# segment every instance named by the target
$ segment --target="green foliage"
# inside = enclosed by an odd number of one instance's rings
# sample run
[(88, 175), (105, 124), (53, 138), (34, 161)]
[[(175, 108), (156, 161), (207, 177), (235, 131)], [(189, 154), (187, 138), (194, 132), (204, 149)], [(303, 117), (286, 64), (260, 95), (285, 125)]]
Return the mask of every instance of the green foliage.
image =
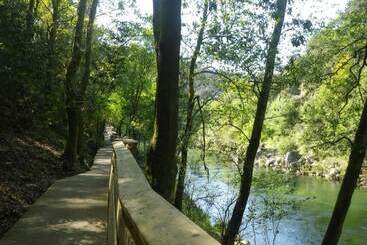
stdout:
[[(367, 76), (366, 69), (360, 70), (366, 38), (364, 34), (366, 30), (365, 20), (367, 15), (366, 9), (360, 7), (363, 1), (355, 0), (350, 2), (346, 11), (316, 34), (309, 42), (305, 54), (297, 58), (291, 59), (289, 64), (282, 69), (275, 79), (273, 94), (268, 109), (262, 134), (262, 143), (274, 149), (283, 154), (291, 150), (297, 150), (304, 154), (312, 154), (321, 159), (332, 156), (344, 159), (349, 154), (350, 144), (347, 139), (353, 138), (367, 90)], [(208, 110), (211, 115), (210, 128), (208, 139), (212, 150), (243, 155), (248, 141), (244, 135), (249, 136), (250, 126), (253, 119), (256, 97), (253, 92), (257, 90), (251, 87), (251, 83), (243, 83), (238, 78), (233, 81), (237, 87), (232, 87), (232, 82), (227, 82), (219, 88), (223, 91), (216, 101), (212, 103)]]
[[(262, 135), (261, 143), (283, 154), (291, 150), (296, 150), (305, 155), (311, 154), (320, 160), (313, 165), (314, 171), (325, 174), (337, 162), (343, 172), (350, 147), (349, 139), (353, 138), (360, 115), (362, 105), (367, 96), (367, 73), (362, 58), (366, 49), (367, 13), (365, 0), (351, 0), (346, 10), (328, 25), (321, 28), (310, 40), (306, 38), (315, 25), (308, 20), (301, 20), (292, 15), (286, 24), (293, 46), (299, 46), (308, 41), (305, 52), (290, 59), (277, 62), (275, 76)], [(252, 127), (266, 55), (276, 0), (260, 0), (246, 1), (230, 0), (216, 2), (210, 1), (209, 16), (202, 49), (195, 68), (195, 95), (203, 106), (201, 113), (195, 106), (193, 127), (190, 145), (193, 149), (190, 160), (201, 165), (204, 149), (213, 159), (207, 159), (208, 165), (229, 160), (242, 165)], [(60, 0), (60, 11), (55, 41), (52, 46), (50, 35), (53, 24), (52, 0), (37, 1), (32, 13), (28, 12), (30, 1), (18, 0), (1, 0), (0, 5), (0, 80), (2, 86), (0, 92), (1, 129), (26, 129), (38, 124), (53, 128), (66, 137), (66, 118), (64, 98), (65, 70), (70, 61), (76, 16), (75, 1)], [(113, 27), (95, 27), (90, 82), (83, 100), (83, 118), (87, 143), (96, 146), (106, 124), (112, 124), (120, 134), (135, 138), (144, 144), (143, 151), (153, 131), (156, 70), (156, 60), (151, 17), (136, 16), (135, 20), (116, 20)], [(260, 172), (254, 178), (254, 189), (267, 194), (266, 198), (256, 201), (251, 207), (249, 219), (264, 227), (272, 217), (278, 221), (286, 216), (285, 207), (295, 208), (297, 203), (285, 196), (292, 191), (293, 179), (287, 175)], [(184, 125), (187, 101), (187, 80), (190, 63), (186, 59), (192, 52), (199, 25), (195, 21), (183, 25), (180, 80), (180, 117), (178, 123), (182, 132)], [(219, 240), (219, 226), (213, 226), (206, 214), (186, 198), (183, 211)], [(134, 0), (119, 3), (120, 15), (124, 15), (128, 7), (133, 10)], [(184, 2), (185, 11), (195, 12), (190, 7), (203, 5), (201, 1), (194, 0)], [(77, 71), (78, 80), (82, 78), (83, 68)], [(201, 116), (203, 116), (205, 128), (205, 142), (202, 129), (203, 125)], [(232, 184), (238, 184), (240, 179), (238, 174)], [(261, 212), (255, 205), (261, 206)]]
[(2, 82), (2, 89), (0, 93), (1, 106), (1, 110), (6, 120), (3, 122), (6, 126), (18, 128), (31, 126), (38, 118), (51, 125), (62, 126), (63, 110), (63, 70), (66, 62), (70, 56), (69, 40), (71, 39), (72, 31), (71, 26), (74, 24), (69, 21), (74, 17), (73, 8), (69, 1), (61, 1), (58, 40), (55, 46), (55, 51), (54, 55), (57, 61), (51, 68), (48, 62), (50, 56), (49, 49), (49, 27), (52, 23), (51, 13), (49, 10), (51, 1), (46, 1), (42, 4), (35, 6), (34, 13), (28, 20), (28, 1), (10, 1), (6, 0), (0, 2), (0, 79)]
[(313, 152), (322, 158), (329, 156), (336, 156), (344, 158), (349, 152), (350, 145), (346, 138), (352, 139), (355, 131), (366, 94), (367, 79), (365, 69), (360, 70), (361, 56), (360, 50), (364, 47), (366, 38), (360, 31), (365, 27), (364, 20), (367, 15), (365, 7), (358, 11), (361, 1), (355, 0), (350, 3), (345, 13), (321, 31), (310, 41), (305, 55), (301, 57), (286, 68), (282, 75), (287, 82), (292, 80), (299, 92), (295, 95), (288, 90), (281, 92), (271, 103), (269, 117), (273, 116), (278, 109), (285, 117), (266, 123), (264, 140), (269, 141), (272, 146), (284, 152), (296, 148), (304, 152)]
[(292, 150), (296, 150), (299, 146), (299, 139), (298, 126), (300, 113), (298, 108), (300, 103), (299, 95), (299, 91), (293, 92), (290, 88), (289, 90), (285, 90), (278, 94), (275, 98), (271, 103), (268, 110), (265, 122), (265, 126), (263, 132), (263, 141), (279, 151), (279, 152), (284, 154), (288, 151)]
[(219, 241), (221, 232), (220, 227), (216, 225), (212, 225), (211, 221), (210, 220), (210, 216), (207, 214), (194, 203), (189, 197), (185, 195), (183, 201), (183, 208), (182, 212), (190, 218), (193, 222), (197, 224), (204, 230), (210, 234), (211, 236)]

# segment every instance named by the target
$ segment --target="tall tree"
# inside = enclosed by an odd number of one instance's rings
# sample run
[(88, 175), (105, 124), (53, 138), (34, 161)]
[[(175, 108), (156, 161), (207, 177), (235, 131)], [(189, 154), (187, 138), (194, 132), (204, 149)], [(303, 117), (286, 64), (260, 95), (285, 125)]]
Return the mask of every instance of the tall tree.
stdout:
[[(322, 243), (324, 245), (333, 245), (338, 243), (340, 236), (342, 232), (343, 224), (349, 208), (355, 188), (356, 188), (358, 180), (366, 154), (367, 142), (367, 98), (364, 98), (364, 107), (360, 119), (358, 128), (352, 145), (347, 168), (343, 180), (329, 224)], [(367, 65), (367, 46), (364, 47), (364, 57), (362, 60), (362, 65), (359, 67), (356, 84), (359, 84), (363, 68)]]
[(36, 4), (36, 1), (34, 0), (30, 0), (28, 5), (28, 9), (26, 19), (26, 32), (29, 38), (31, 38), (32, 34), (33, 24), (34, 20), (34, 16)]
[(153, 31), (156, 54), (156, 59), (158, 64), (158, 56), (159, 52), (158, 49), (160, 34), (160, 10), (161, 0), (153, 0)]
[(67, 68), (65, 84), (65, 99), (68, 123), (68, 132), (66, 144), (64, 151), (64, 163), (63, 168), (66, 170), (72, 170), (74, 166), (77, 156), (77, 151), (79, 131), (80, 109), (80, 103), (78, 100), (78, 95), (77, 76), (77, 72), (79, 68), (82, 56), (82, 52), (81, 48), (86, 7), (87, 0), (80, 0), (78, 6), (77, 15), (78, 15), (76, 24), (75, 31), (72, 55), (71, 60)]
[(253, 173), (254, 162), (261, 137), (261, 134), (265, 116), (270, 91), (273, 77), (277, 49), (279, 42), (283, 26), (287, 3), (287, 0), (277, 0), (277, 8), (275, 16), (275, 24), (268, 50), (266, 61), (265, 73), (260, 94), (257, 105), (256, 113), (252, 129), (251, 137), (247, 149), (243, 166), (243, 172), (241, 179), (239, 194), (234, 207), (233, 212), (222, 238), (222, 244), (229, 245), (234, 245), (235, 237), (239, 230), (250, 192)]
[(182, 203), (184, 191), (184, 187), (187, 165), (188, 147), (190, 139), (192, 133), (193, 119), (193, 115), (195, 100), (195, 93), (194, 82), (195, 70), (197, 61), (203, 41), (208, 15), (209, 9), (209, 5), (208, 0), (205, 0), (204, 3), (200, 29), (198, 35), (195, 48), (193, 54), (191, 58), (188, 77), (188, 95), (187, 110), (185, 127), (184, 132), (182, 137), (181, 148), (181, 162), (179, 172), (177, 186), (176, 188), (175, 205), (180, 211), (182, 208)]
[[(83, 106), (86, 90), (89, 83), (91, 69), (92, 51), (92, 47), (94, 31), (94, 24), (96, 16), (97, 8), (99, 0), (93, 0), (91, 5), (87, 29), (86, 40), (86, 46), (84, 66), (84, 70), (79, 90), (79, 98)], [(84, 154), (83, 149), (84, 139), (83, 141), (84, 126), (82, 114), (83, 108), (81, 108), (80, 115), (79, 125), (78, 148), (79, 159), (82, 163), (84, 160)]]
[(150, 147), (147, 158), (148, 173), (150, 174), (152, 188), (170, 202), (174, 202), (174, 196), (175, 182), (177, 170), (175, 153), (176, 154), (177, 135), (178, 103), (179, 60), (180, 48), (181, 22), (181, 0), (155, 0), (154, 3), (153, 23), (157, 57), (157, 68), (158, 72), (156, 98), (154, 132), (151, 141)]
[(90, 69), (92, 57), (92, 47), (94, 31), (94, 24), (96, 16), (97, 8), (99, 0), (93, 0), (91, 6), (89, 15), (88, 26), (87, 25), (86, 43), (85, 59), (84, 66), (84, 71), (81, 84), (80, 91), (80, 95), (84, 97), (84, 95), (88, 85), (90, 76)]
[(51, 1), (52, 9), (52, 22), (49, 35), (49, 40), (48, 49), (50, 58), (52, 59), (55, 51), (55, 42), (58, 29), (59, 25), (60, 7), (60, 0), (53, 0)]
[(44, 92), (44, 99), (45, 109), (49, 109), (49, 95), (52, 90), (55, 77), (56, 63), (55, 47), (56, 43), (57, 32), (59, 27), (60, 7), (60, 0), (53, 0), (51, 1), (52, 9), (52, 22), (51, 27), (49, 33), (47, 58), (46, 79), (44, 87), (45, 91)]

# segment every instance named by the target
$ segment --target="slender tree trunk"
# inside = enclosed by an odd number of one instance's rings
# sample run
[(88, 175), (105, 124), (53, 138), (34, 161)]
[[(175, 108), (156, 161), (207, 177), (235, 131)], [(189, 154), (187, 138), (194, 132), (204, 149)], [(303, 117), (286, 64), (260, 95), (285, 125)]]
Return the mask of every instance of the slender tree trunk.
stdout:
[(156, 99), (156, 107), (154, 131), (147, 159), (148, 172), (151, 176), (151, 182), (152, 188), (170, 202), (174, 202), (174, 196), (175, 182), (177, 170), (175, 153), (176, 153), (177, 136), (178, 102), (179, 59), (180, 48), (181, 18), (181, 0), (156, 0), (155, 6), (159, 6), (158, 8), (154, 7), (154, 17), (160, 19), (158, 24), (156, 18), (154, 21), (155, 35), (156, 39), (159, 32), (157, 53), (158, 65), (158, 73)]
[(76, 24), (74, 40), (72, 56), (71, 60), (67, 68), (65, 84), (65, 96), (66, 108), (68, 116), (68, 134), (66, 144), (64, 151), (64, 170), (68, 171), (72, 170), (76, 161), (77, 155), (79, 122), (80, 112), (80, 104), (77, 100), (78, 94), (77, 89), (77, 71), (80, 65), (81, 59), (81, 47), (83, 31), (85, 13), (87, 0), (80, 0), (78, 7), (78, 13), (77, 24)]
[[(154, 41), (154, 45), (156, 56), (156, 64), (158, 70), (159, 64), (159, 49), (160, 29), (160, 9), (161, 1), (163, 0), (153, 0), (153, 31)], [(157, 114), (157, 100), (155, 100), (154, 103), (154, 115), (155, 119), (157, 117), (156, 112)], [(149, 175), (149, 166), (147, 166), (147, 172)], [(156, 79), (157, 80), (156, 82), (158, 85), (158, 75)], [(157, 93), (158, 91), (156, 89), (156, 93), (155, 97), (157, 97)], [(148, 158), (147, 156), (147, 160), (148, 162)]]
[(35, 5), (34, 12), (34, 16), (37, 16), (38, 14), (39, 7), (38, 9), (40, 2), (40, 0), (36, 0)]
[(52, 20), (53, 22), (50, 30), (48, 48), (48, 54), (50, 66), (50, 68), (54, 68), (54, 64), (55, 60), (54, 61), (55, 48), (55, 44), (57, 33), (59, 26), (59, 14), (60, 0), (52, 0), (52, 8), (53, 12), (52, 15)]
[[(324, 236), (322, 244), (325, 245), (336, 245), (338, 242), (342, 232), (343, 224), (347, 214), (351, 201), (354, 191), (356, 188), (359, 176), (361, 172), (366, 153), (367, 141), (367, 98), (365, 98), (364, 106), (359, 123), (358, 129), (357, 129), (349, 158), (348, 164), (337, 199), (334, 208), (331, 219), (328, 226), (327, 230)], [(366, 46), (364, 62), (362, 68), (366, 65), (367, 51), (367, 46)]]
[(101, 147), (102, 144), (104, 139), (104, 132), (106, 121), (104, 120), (101, 121), (99, 118), (97, 118), (95, 136), (95, 141), (96, 145), (95, 146), (96, 150)]
[(79, 110), (75, 107), (68, 107), (67, 109), (68, 129), (67, 142), (64, 151), (64, 165), (63, 167), (65, 171), (69, 171), (73, 169), (77, 156), (78, 137), (79, 133), (79, 119), (80, 115)]
[(100, 132), (99, 134), (100, 126), (101, 122), (100, 121), (98, 115), (95, 123), (95, 131), (94, 135), (95, 141), (95, 149), (97, 150), (99, 147), (99, 138)]
[(81, 92), (81, 96), (84, 97), (85, 93), (86, 90), (89, 83), (90, 73), (90, 68), (92, 57), (92, 47), (94, 31), (94, 25), (98, 3), (100, 1), (96, 0), (93, 0), (92, 3), (89, 15), (89, 19), (88, 23), (86, 41), (86, 49), (85, 56), (84, 71), (80, 90)]
[(85, 149), (84, 128), (84, 120), (82, 112), (84, 110), (80, 109), (82, 110), (79, 110), (79, 118), (78, 125), (77, 150), (78, 161), (81, 166), (85, 165), (84, 164), (85, 156)]
[(49, 102), (50, 94), (52, 92), (55, 79), (56, 61), (55, 48), (57, 32), (59, 25), (59, 14), (60, 0), (52, 0), (52, 11), (53, 9), (52, 18), (52, 24), (49, 35), (48, 46), (47, 71), (46, 69), (46, 79), (44, 87), (45, 91), (44, 92), (44, 107), (49, 110), (50, 104)]
[[(80, 114), (84, 113), (84, 101), (86, 90), (88, 86), (90, 77), (90, 68), (92, 57), (92, 48), (94, 29), (94, 25), (96, 14), (98, 4), (98, 0), (93, 0), (91, 6), (89, 15), (89, 19), (87, 28), (86, 43), (86, 47), (84, 67), (84, 71), (81, 83), (79, 96), (81, 101), (82, 106)], [(81, 115), (79, 125), (78, 149), (79, 159), (80, 163), (83, 164), (85, 159), (83, 146), (85, 145), (84, 138), (84, 123), (82, 115)]]
[(201, 23), (201, 25), (198, 36), (195, 49), (192, 57), (190, 63), (189, 75), (188, 80), (188, 96), (187, 111), (185, 128), (183, 138), (182, 136), (181, 151), (181, 161), (178, 178), (177, 186), (176, 188), (175, 205), (177, 209), (182, 210), (182, 204), (187, 165), (188, 147), (192, 131), (193, 117), (193, 113), (195, 101), (194, 75), (196, 66), (196, 62), (199, 55), (202, 44), (204, 33), (206, 26), (208, 15), (208, 1), (206, 0), (203, 7), (203, 13)]
[(131, 106), (131, 113), (129, 117), (129, 123), (127, 126), (127, 135), (134, 138), (135, 136), (135, 128), (131, 126), (133, 125), (131, 123), (137, 119), (137, 115), (139, 110), (139, 106), (142, 92), (144, 87), (144, 82), (140, 82), (140, 83), (136, 89), (136, 90), (132, 99), (130, 100), (132, 101)]
[(241, 179), (239, 194), (234, 207), (232, 215), (222, 238), (222, 244), (231, 245), (235, 243), (235, 237), (239, 230), (250, 192), (253, 173), (254, 162), (259, 144), (269, 96), (273, 75), (277, 50), (282, 29), (287, 5), (287, 0), (278, 0), (277, 5), (276, 21), (267, 55), (265, 73), (259, 98), (254, 122), (253, 124), (252, 133), (246, 153), (245, 160), (243, 166), (243, 172)]
[(26, 30), (27, 36), (31, 39), (33, 31), (34, 14), (35, 8), (35, 0), (30, 0), (28, 5), (28, 9), (26, 19)]
[(120, 136), (122, 136), (122, 126), (124, 122), (124, 119), (122, 118), (119, 123), (117, 129), (117, 134)]
[(156, 55), (156, 60), (157, 66), (158, 68), (159, 56), (159, 48), (160, 30), (160, 9), (161, 1), (163, 0), (153, 0), (153, 28), (154, 40)]

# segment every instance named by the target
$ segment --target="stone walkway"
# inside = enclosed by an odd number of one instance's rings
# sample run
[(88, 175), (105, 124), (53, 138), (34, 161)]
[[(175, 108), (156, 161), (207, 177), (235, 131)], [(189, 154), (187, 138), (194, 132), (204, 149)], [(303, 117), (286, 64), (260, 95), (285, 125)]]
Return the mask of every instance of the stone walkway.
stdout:
[(48, 244), (52, 245), (91, 244), (107, 244), (107, 216), (108, 184), (109, 172), (112, 154), (112, 146), (99, 149), (93, 164), (92, 170), (85, 173), (56, 181), (30, 208), (21, 218), (4, 236), (0, 241), (0, 245), (37, 245)]

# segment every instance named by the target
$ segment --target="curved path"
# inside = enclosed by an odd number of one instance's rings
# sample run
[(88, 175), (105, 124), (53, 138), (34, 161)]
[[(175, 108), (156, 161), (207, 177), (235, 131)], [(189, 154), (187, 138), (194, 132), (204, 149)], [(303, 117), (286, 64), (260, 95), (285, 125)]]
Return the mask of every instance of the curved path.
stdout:
[(110, 167), (112, 155), (112, 147), (108, 146), (99, 150), (95, 158), (93, 167), (90, 171), (74, 176), (58, 180), (39, 198), (21, 218), (4, 236), (0, 241), (0, 245), (34, 245), (49, 244), (53, 245), (92, 244), (107, 244), (107, 216), (108, 184)]

